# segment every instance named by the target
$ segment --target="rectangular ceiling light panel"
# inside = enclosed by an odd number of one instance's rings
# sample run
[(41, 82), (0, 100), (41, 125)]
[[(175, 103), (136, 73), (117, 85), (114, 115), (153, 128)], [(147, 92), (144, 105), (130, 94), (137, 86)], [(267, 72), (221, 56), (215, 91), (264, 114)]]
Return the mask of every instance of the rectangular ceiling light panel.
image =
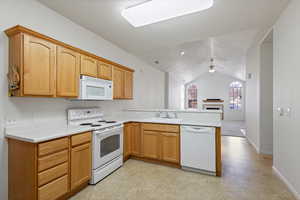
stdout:
[(201, 11), (209, 8), (213, 6), (214, 0), (150, 0), (138, 5), (130, 7), (122, 11), (122, 16), (131, 24), (135, 27), (139, 27), (151, 24), (170, 19)]

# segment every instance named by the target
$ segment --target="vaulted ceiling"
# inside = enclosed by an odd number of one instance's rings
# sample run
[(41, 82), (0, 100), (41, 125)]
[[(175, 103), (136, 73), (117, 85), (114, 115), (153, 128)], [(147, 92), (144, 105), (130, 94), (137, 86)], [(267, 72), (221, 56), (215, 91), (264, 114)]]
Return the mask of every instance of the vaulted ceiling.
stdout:
[[(75, 22), (99, 35), (131, 53), (139, 57), (160, 70), (169, 72), (186, 82), (189, 82), (208, 70), (211, 49), (210, 38), (214, 39), (214, 55), (218, 71), (231, 75), (240, 79), (245, 79), (245, 56), (248, 48), (250, 47), (258, 33), (270, 26), (276, 19), (287, 4), (289, 0), (215, 0), (214, 6), (208, 10), (142, 27), (135, 28), (126, 21), (120, 14), (123, 9), (144, 1), (145, 0), (38, 0), (42, 3)], [(179, 55), (181, 51), (185, 52), (184, 56)], [(154, 63), (159, 60), (159, 64)]]

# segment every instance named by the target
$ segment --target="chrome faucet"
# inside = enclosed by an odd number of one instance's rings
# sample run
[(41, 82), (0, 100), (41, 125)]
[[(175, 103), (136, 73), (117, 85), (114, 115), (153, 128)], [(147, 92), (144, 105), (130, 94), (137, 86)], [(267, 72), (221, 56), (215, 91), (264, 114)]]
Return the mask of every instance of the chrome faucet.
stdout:
[(178, 118), (177, 114), (178, 113), (174, 112), (161, 111), (158, 113), (158, 117), (161, 118), (168, 118), (166, 119)]

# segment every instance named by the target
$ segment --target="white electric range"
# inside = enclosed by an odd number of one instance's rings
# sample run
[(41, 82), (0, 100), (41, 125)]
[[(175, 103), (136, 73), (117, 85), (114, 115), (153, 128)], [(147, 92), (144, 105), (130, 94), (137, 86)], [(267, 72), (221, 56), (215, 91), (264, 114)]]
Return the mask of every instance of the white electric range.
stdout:
[(123, 123), (116, 121), (103, 120), (103, 114), (99, 108), (80, 108), (78, 109), (68, 109), (68, 124), (72, 126), (84, 126), (89, 127), (93, 131), (92, 142), (92, 176), (90, 184), (95, 184), (104, 178), (123, 165)]

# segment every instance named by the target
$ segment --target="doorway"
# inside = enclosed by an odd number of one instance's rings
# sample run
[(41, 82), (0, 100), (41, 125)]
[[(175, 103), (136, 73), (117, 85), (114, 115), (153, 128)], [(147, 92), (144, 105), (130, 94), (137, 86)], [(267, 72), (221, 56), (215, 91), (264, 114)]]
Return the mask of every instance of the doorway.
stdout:
[(259, 138), (260, 142), (260, 153), (265, 154), (273, 155), (273, 31), (271, 31), (265, 38), (261, 44), (260, 49), (260, 113), (259, 130), (260, 134)]

